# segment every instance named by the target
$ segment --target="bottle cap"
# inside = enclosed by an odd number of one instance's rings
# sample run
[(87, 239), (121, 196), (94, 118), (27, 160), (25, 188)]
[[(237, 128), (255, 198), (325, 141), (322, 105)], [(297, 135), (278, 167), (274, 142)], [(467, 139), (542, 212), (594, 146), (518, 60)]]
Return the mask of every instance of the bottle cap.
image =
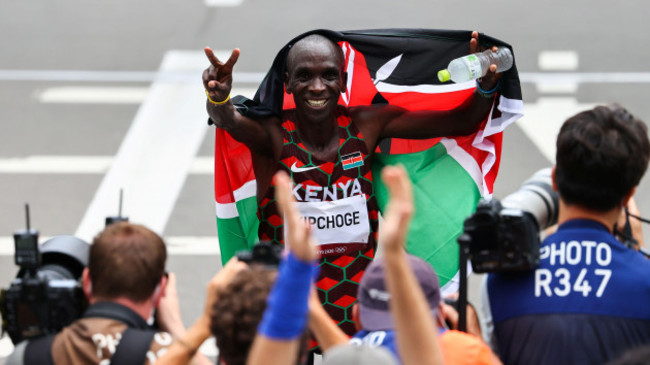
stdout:
[(449, 81), (451, 76), (448, 70), (447, 69), (443, 69), (438, 72), (438, 77), (439, 81), (444, 82)]

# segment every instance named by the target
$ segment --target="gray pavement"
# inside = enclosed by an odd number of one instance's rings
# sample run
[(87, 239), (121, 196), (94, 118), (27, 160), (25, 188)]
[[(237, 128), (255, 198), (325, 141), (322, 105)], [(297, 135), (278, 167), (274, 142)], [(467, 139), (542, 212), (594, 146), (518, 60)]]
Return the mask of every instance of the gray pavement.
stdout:
[[(551, 164), (532, 136), (545, 128), (544, 116), (557, 117), (560, 109), (577, 112), (581, 106), (618, 101), (643, 120), (650, 121), (650, 103), (646, 103), (648, 82), (635, 82), (650, 73), (650, 54), (646, 51), (648, 2), (638, 0), (615, 4), (600, 0), (524, 2), (508, 0), (485, 2), (425, 1), (379, 2), (375, 0), (314, 2), (283, 0), (274, 1), (244, 0), (238, 7), (209, 7), (199, 0), (178, 2), (168, 0), (114, 1), (92, 2), (75, 0), (47, 1), (20, 1), (0, 0), (0, 42), (3, 46), (0, 69), (0, 161), (33, 156), (115, 156), (139, 111), (142, 102), (108, 103), (108, 96), (94, 102), (82, 102), (71, 97), (65, 102), (43, 102), (43, 94), (67, 87), (147, 89), (168, 50), (185, 50), (199, 52), (205, 46), (227, 51), (237, 46), (243, 51), (234, 71), (242, 73), (266, 73), (278, 49), (291, 38), (309, 29), (328, 28), (340, 30), (391, 27), (476, 29), (513, 44), (523, 85), (525, 107), (536, 112), (534, 123), (539, 128), (526, 131), (516, 124), (505, 131), (502, 162), (494, 193), (495, 197), (503, 197), (513, 191), (533, 172)], [(75, 233), (106, 172), (41, 173), (37, 170), (27, 173), (0, 171), (0, 237), (9, 237), (13, 231), (24, 226), (23, 203), (30, 202), (33, 226), (44, 236)], [(188, 174), (162, 233), (167, 237), (216, 237), (211, 175), (204, 173)], [(199, 249), (190, 255), (171, 255), (169, 268), (178, 273), (184, 322), (189, 326), (202, 308), (205, 282), (220, 266), (218, 256), (208, 249), (205, 254)], [(566, 73), (567, 79), (585, 72), (598, 73), (601, 81), (574, 84), (574, 89), (543, 89), (530, 75), (540, 73)], [(571, 51), (580, 58), (577, 67), (568, 69), (550, 69), (538, 63), (541, 51)], [(650, 215), (650, 178), (646, 177), (638, 188), (637, 201), (643, 214)], [(0, 286), (8, 285), (15, 274), (12, 256), (0, 256)], [(208, 158), (212, 155), (214, 132), (206, 126), (206, 135), (198, 149), (197, 157)], [(83, 77), (83, 71), (106, 72), (117, 77), (107, 81)], [(613, 72), (635, 73), (632, 80), (602, 81)], [(123, 71), (142, 76), (147, 80), (129, 81), (115, 73)], [(55, 71), (56, 79), (48, 79), (35, 71)], [(255, 83), (240, 83), (235, 79), (235, 86), (255, 88)], [(574, 102), (574, 109), (561, 107), (562, 101)], [(470, 297), (476, 297), (476, 284), (472, 280)], [(182, 123), (205, 123), (201, 120), (178, 120)], [(645, 241), (650, 242), (650, 230), (646, 228)], [(197, 98), (202, 98), (202, 90), (196, 89)]]

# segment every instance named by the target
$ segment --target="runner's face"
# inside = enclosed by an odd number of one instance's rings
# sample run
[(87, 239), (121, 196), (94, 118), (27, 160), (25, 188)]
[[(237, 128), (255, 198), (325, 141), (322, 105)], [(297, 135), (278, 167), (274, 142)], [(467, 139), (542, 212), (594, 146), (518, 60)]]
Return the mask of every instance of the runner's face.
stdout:
[(293, 94), (294, 102), (299, 113), (316, 120), (333, 115), (341, 93), (345, 87), (345, 77), (340, 64), (340, 59), (335, 52), (339, 51), (326, 43), (322, 42), (293, 50), (297, 52), (290, 63), (285, 86), (288, 93)]

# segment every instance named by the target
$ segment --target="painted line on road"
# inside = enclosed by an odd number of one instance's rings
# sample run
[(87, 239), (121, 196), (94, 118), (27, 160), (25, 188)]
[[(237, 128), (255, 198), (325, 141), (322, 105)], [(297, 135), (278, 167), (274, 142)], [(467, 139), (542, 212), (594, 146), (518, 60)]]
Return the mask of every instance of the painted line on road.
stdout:
[[(22, 158), (8, 158), (0, 159), (0, 174), (103, 174), (107, 172), (115, 159), (111, 156), (44, 156), (36, 155)], [(196, 157), (191, 163), (189, 170), (189, 174), (203, 175), (209, 175), (213, 174), (214, 166), (214, 160), (212, 156), (209, 157)]]
[[(163, 237), (167, 247), (167, 251), (169, 255), (198, 255), (202, 256), (207, 255), (220, 255), (220, 247), (216, 232), (214, 236), (175, 236)], [(13, 236), (0, 236), (0, 256), (14, 256), (15, 248)], [(40, 243), (43, 243), (52, 237), (47, 236), (43, 236), (38, 238)]]
[(243, 0), (204, 0), (204, 5), (210, 7), (235, 7), (241, 5), (243, 2)]
[(86, 87), (78, 86), (74, 87), (70, 86), (68, 87), (61, 87), (49, 88), (37, 94), (37, 99), (43, 103), (82, 103), (91, 104), (140, 104), (145, 100), (149, 92), (149, 87)]
[(555, 83), (541, 82), (536, 84), (536, 88), (539, 93), (546, 94), (574, 94), (578, 89), (579, 84), (575, 83)]
[[(0, 81), (41, 81), (64, 82), (148, 82), (171, 83), (192, 81), (198, 79), (197, 71), (172, 71), (162, 70), (158, 72), (126, 71), (79, 71), (37, 70), (0, 70)], [(549, 82), (564, 82), (568, 81), (582, 83), (650, 83), (650, 72), (519, 72), (520, 81), (526, 83)], [(234, 72), (233, 77), (236, 83), (260, 83), (266, 74), (261, 72)], [(230, 51), (222, 53), (225, 60), (229, 57)], [(198, 71), (199, 75), (207, 65), (203, 62), (202, 69)]]
[[(74, 82), (118, 82), (122, 83), (135, 82), (147, 83), (154, 82), (172, 82), (193, 81), (200, 80), (200, 76), (202, 72), (209, 64), (202, 52), (199, 52), (206, 61), (202, 61), (200, 71), (169, 70), (161, 70), (157, 72), (141, 71), (95, 71), (73, 70), (0, 70), (0, 81), (29, 81)], [(262, 81), (266, 73), (260, 72), (233, 72), (233, 78), (238, 83), (258, 83)], [(217, 56), (226, 59), (230, 56), (230, 51), (226, 51)]]
[(548, 71), (574, 71), (578, 69), (579, 61), (579, 57), (576, 51), (547, 50), (539, 53), (538, 58), (538, 66), (541, 70)]
[(13, 351), (14, 347), (12, 342), (8, 335), (8, 334), (0, 338), (0, 358), (5, 358), (9, 356)]
[(543, 97), (538, 99), (536, 103), (528, 103), (525, 105), (524, 116), (515, 123), (517, 124), (528, 137), (538, 148), (551, 164), (555, 162), (556, 140), (561, 126), (567, 118), (572, 116), (581, 111), (592, 108), (598, 104), (586, 104), (578, 103), (575, 98), (567, 97)]
[[(91, 202), (77, 230), (74, 235), (88, 241), (103, 228), (103, 218), (114, 209), (115, 193), (121, 189), (129, 192), (129, 200), (133, 208), (129, 214), (132, 219), (145, 225), (159, 234), (163, 232), (189, 170), (207, 130), (205, 126), (205, 95), (195, 91), (204, 89), (199, 77), (192, 80), (160, 83), (155, 81), (151, 86), (149, 95), (141, 106), (117, 153), (115, 158)], [(200, 73), (205, 65), (205, 56), (199, 52), (167, 51), (161, 65), (161, 71), (187, 71), (194, 70), (195, 75)]]
[(580, 83), (650, 83), (650, 72), (613, 72), (609, 73), (601, 72), (552, 72), (523, 72), (519, 74), (520, 81), (526, 83), (567, 83), (571, 82)]
[[(90, 87), (76, 86), (74, 87), (61, 87), (49, 88), (37, 93), (36, 97), (39, 102), (46, 103), (87, 104), (139, 104), (145, 101), (150, 89), (147, 87)], [(231, 90), (233, 95), (242, 95), (248, 98), (252, 99), (256, 91), (256, 88), (235, 87)], [(204, 94), (201, 89), (202, 97)]]

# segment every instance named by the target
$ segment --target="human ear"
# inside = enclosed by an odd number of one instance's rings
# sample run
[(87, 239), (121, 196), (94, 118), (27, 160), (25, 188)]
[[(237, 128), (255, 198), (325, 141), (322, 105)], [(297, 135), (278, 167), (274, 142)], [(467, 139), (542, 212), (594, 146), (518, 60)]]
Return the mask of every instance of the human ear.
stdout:
[(92, 284), (89, 273), (89, 269), (88, 268), (84, 268), (82, 275), (82, 286), (84, 294), (87, 300), (90, 301), (92, 294)]
[(154, 305), (154, 307), (158, 307), (160, 300), (164, 297), (166, 290), (168, 279), (167, 275), (163, 275), (160, 281), (156, 287), (153, 293), (152, 297)]
[(291, 90), (289, 81), (290, 77), (288, 72), (285, 72), (284, 77), (284, 84), (285, 90), (287, 94), (291, 94), (292, 92)]
[(556, 180), (556, 166), (553, 166), (551, 173), (552, 187), (553, 190), (557, 192), (558, 190)]
[(357, 332), (362, 330), (362, 326), (359, 313), (359, 304), (355, 303), (352, 308), (352, 318), (354, 322), (355, 328)]
[(632, 199), (636, 191), (636, 187), (637, 186), (633, 187), (631, 191), (626, 195), (624, 197), (621, 205), (626, 208), (629, 202), (631, 198)]

